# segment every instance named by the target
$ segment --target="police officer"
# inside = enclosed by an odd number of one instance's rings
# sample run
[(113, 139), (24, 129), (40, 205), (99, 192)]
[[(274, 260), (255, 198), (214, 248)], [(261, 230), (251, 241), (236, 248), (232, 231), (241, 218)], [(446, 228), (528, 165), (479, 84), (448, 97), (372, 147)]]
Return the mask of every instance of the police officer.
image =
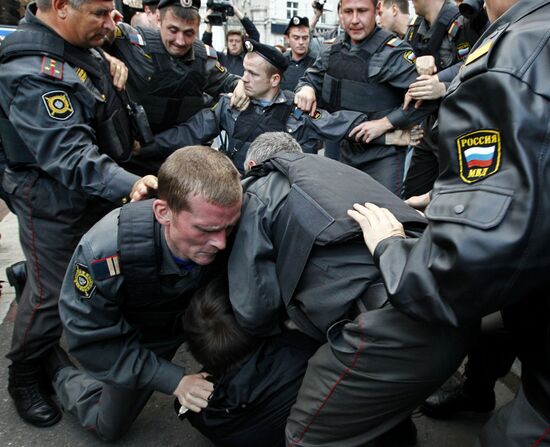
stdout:
[[(121, 203), (131, 190), (134, 199), (139, 199), (146, 191), (145, 185), (155, 186), (156, 178), (141, 179), (121, 168), (116, 162), (128, 158), (134, 140), (128, 117), (113, 85), (108, 64), (100, 52), (92, 49), (102, 44), (106, 34), (115, 28), (111, 17), (112, 1), (90, 0), (76, 6), (71, 0), (44, 0), (27, 8), (24, 23), (3, 41), (0, 51), (0, 100), (2, 144), (7, 156), (8, 168), (4, 173), (3, 186), (18, 217), (21, 244), (28, 264), (28, 277), (18, 308), (11, 349), (7, 356), (11, 361), (8, 388), (19, 414), (25, 421), (40, 427), (52, 425), (62, 416), (42, 387), (42, 361), (52, 347), (58, 343), (61, 332), (57, 303), (61, 283), (73, 250), (83, 233), (108, 211)], [(120, 72), (113, 67), (116, 80), (120, 80)]]
[(294, 16), (290, 20), (284, 34), (288, 40), (289, 48), (284, 54), (288, 58), (289, 64), (283, 75), (280, 87), (284, 90), (294, 91), (295, 87), (307, 68), (311, 66), (315, 61), (315, 55), (311, 52), (309, 47), (311, 36), (309, 25), (309, 21), (307, 17)]
[(346, 32), (344, 36), (337, 39), (328, 51), (324, 52), (307, 71), (297, 86), (295, 102), (300, 109), (310, 112), (315, 112), (318, 99), (331, 112), (344, 109), (368, 113), (369, 119), (352, 136), (362, 141), (358, 143), (342, 142), (340, 156), (341, 161), (367, 172), (393, 192), (399, 194), (403, 178), (405, 151), (396, 147), (373, 144), (373, 140), (392, 128), (408, 127), (418, 122), (434, 108), (433, 104), (424, 103), (420, 109), (409, 108), (406, 112), (401, 107), (406, 88), (417, 78), (414, 66), (415, 55), (410, 46), (388, 32), (377, 27), (375, 23), (376, 2), (369, 0), (343, 0), (340, 10), (340, 20)]
[(83, 237), (75, 251), (61, 291), (60, 311), (69, 350), (79, 361), (83, 369), (74, 368), (60, 349), (48, 358), (55, 391), (64, 408), (77, 416), (82, 426), (93, 431), (103, 440), (113, 441), (121, 437), (129, 428), (154, 390), (175, 395), (185, 408), (198, 413), (206, 406), (214, 387), (205, 373), (187, 375), (184, 368), (171, 362), (171, 358), (184, 340), (181, 318), (193, 293), (224, 267), (215, 263), (239, 217), (242, 195), (239, 174), (225, 155), (213, 149), (197, 146), (176, 151), (159, 170), (158, 199), (129, 204), (107, 215)]
[[(292, 92), (282, 91), (279, 86), (282, 75), (288, 64), (287, 59), (274, 47), (249, 40), (245, 43), (249, 51), (244, 60), (245, 71), (243, 79), (246, 94), (252, 101), (252, 105), (242, 112), (231, 106), (230, 99), (224, 96), (217, 105), (211, 109), (206, 109), (185, 123), (157, 135), (154, 144), (143, 148), (142, 157), (149, 153), (158, 154), (168, 154), (178, 148), (198, 141), (203, 142), (211, 141), (222, 129), (226, 131), (229, 139), (226, 150), (238, 169), (242, 172), (248, 146), (259, 135), (267, 131), (283, 131), (291, 133), (298, 141), (306, 152), (315, 152), (319, 138), (343, 138), (356, 123), (366, 118), (362, 113), (346, 111), (332, 114), (319, 110), (312, 116), (305, 114), (294, 106)], [(399, 144), (408, 144), (408, 135), (403, 138), (397, 138)], [(387, 137), (390, 144), (393, 140), (394, 134)]]
[(200, 6), (200, 0), (161, 0), (158, 5), (158, 11), (160, 18), (160, 29), (142, 28), (135, 29), (123, 23), (118, 24), (115, 30), (115, 38), (108, 50), (125, 62), (129, 69), (128, 90), (133, 100), (144, 106), (154, 134), (186, 120), (209, 103), (210, 99), (203, 94), (207, 93), (211, 97), (217, 97), (220, 93), (231, 92), (237, 84), (239, 78), (231, 74), (218, 62), (215, 50), (207, 46), (197, 39), (200, 17), (198, 10)]
[[(365, 249), (358, 227), (345, 214), (354, 197), (361, 201), (369, 198), (396, 212), (406, 223), (408, 234), (412, 236), (424, 228), (424, 218), (365, 173), (328, 158), (294, 152), (278, 153), (287, 144), (288, 134), (264, 133), (254, 142), (247, 157), (247, 168), (254, 166), (243, 182), (245, 192), (241, 217), (228, 263), (230, 297), (237, 320), (245, 330), (256, 336), (270, 336), (279, 333), (287, 315), (300, 330), (324, 345), (310, 360), (298, 399), (291, 412), (287, 428), (287, 445), (364, 446), (404, 420), (419, 402), (450, 375), (463, 358), (467, 333), (453, 328), (438, 329), (411, 319), (386, 303), (387, 297), (370, 253)], [(403, 425), (407, 440), (415, 441), (414, 425)], [(408, 364), (393, 374), (393, 362)], [(433, 361), (442, 367), (433, 371)], [(337, 359), (329, 357), (333, 351)]]
[[(548, 51), (540, 51), (546, 44), (550, 26), (550, 3), (546, 0), (488, 0), (486, 4), (491, 25), (471, 51), (459, 75), (451, 85), (440, 109), (439, 155), (442, 169), (432, 191), (432, 199), (426, 211), (430, 226), (417, 242), (397, 237), (388, 237), (388, 227), (393, 235), (402, 236), (398, 222), (388, 222), (389, 216), (371, 206), (358, 208), (357, 219), (372, 238), (364, 238), (381, 272), (393, 305), (413, 317), (433, 323), (452, 325), (465, 324), (503, 308), (504, 322), (517, 342), (522, 366), (522, 385), (515, 399), (496, 413), (481, 433), (477, 446), (494, 446), (549, 445), (548, 428), (550, 421), (549, 316), (548, 281), (550, 236), (545, 220), (550, 210), (550, 200), (546, 194), (549, 165), (547, 156), (549, 121), (541, 118), (550, 113), (549, 86), (545, 79), (550, 63)], [(415, 290), (416, 298), (412, 300), (411, 287)]]
[[(413, 3), (416, 14), (411, 19), (406, 35), (406, 40), (413, 48), (417, 56), (432, 55), (435, 59), (435, 68), (440, 72), (464, 61), (476, 39), (468, 31), (463, 18), (454, 2), (446, 0), (414, 0)], [(436, 113), (424, 121), (425, 135), (421, 143), (414, 148), (410, 168), (405, 182), (403, 196), (407, 198), (425, 193), (430, 190), (438, 173), (437, 146)], [(434, 73), (419, 73), (426, 75), (431, 75)], [(443, 79), (438, 76), (439, 81)]]

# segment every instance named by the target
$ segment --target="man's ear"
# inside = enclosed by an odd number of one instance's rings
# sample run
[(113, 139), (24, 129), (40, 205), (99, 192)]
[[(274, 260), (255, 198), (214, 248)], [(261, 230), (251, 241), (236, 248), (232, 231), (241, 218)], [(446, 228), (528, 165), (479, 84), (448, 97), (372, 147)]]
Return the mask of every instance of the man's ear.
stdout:
[(271, 76), (271, 84), (273, 88), (275, 88), (279, 86), (281, 81), (281, 75), (277, 73)]
[(153, 209), (156, 220), (162, 225), (167, 225), (171, 223), (172, 216), (172, 212), (168, 206), (167, 201), (160, 199), (155, 199), (153, 203)]
[(160, 26), (161, 22), (160, 11), (157, 7), (157, 11), (156, 9), (155, 13), (156, 20), (157, 26), (161, 27)]
[(59, 18), (64, 19), (67, 17), (67, 9), (68, 9), (70, 5), (69, 6), (68, 0), (52, 0), (51, 3), (51, 7)]
[(253, 160), (248, 160), (248, 161), (245, 166), (245, 171), (249, 171), (250, 170), (255, 166), (257, 165), (255, 161)]
[(396, 17), (399, 11), (399, 8), (398, 7), (394, 2), (391, 6), (392, 10), (392, 14), (395, 18)]

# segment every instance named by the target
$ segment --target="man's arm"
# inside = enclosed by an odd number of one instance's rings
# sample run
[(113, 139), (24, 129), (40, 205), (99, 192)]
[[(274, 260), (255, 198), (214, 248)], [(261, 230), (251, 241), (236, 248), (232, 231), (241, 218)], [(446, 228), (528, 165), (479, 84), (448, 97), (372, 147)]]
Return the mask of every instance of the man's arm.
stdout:
[[(92, 120), (90, 108), (83, 107), (81, 96), (76, 94), (71, 84), (38, 76), (27, 76), (21, 80), (7, 111), (8, 118), (16, 129), (28, 149), (37, 161), (39, 167), (69, 189), (77, 190), (115, 202), (119, 201), (128, 194), (139, 177), (124, 170), (106, 155), (102, 154), (95, 143), (95, 133), (89, 124)], [(17, 63), (25, 63), (25, 60), (18, 60)]]
[(295, 104), (301, 109), (312, 114), (315, 113), (317, 105), (317, 97), (321, 95), (324, 76), (327, 69), (330, 51), (324, 51), (317, 58), (313, 65), (306, 70), (303, 76), (298, 82), (295, 91)]
[[(157, 355), (140, 344), (138, 330), (129, 324), (124, 318), (120, 308), (123, 279), (121, 275), (99, 280), (94, 273), (93, 260), (102, 257), (95, 255), (87, 234), (76, 248), (62, 286), (59, 302), (60, 315), (69, 350), (88, 372), (98, 379), (109, 384), (130, 388), (150, 387), (166, 394), (171, 394), (175, 391), (185, 372), (183, 368), (157, 356)], [(102, 219), (92, 234), (102, 231), (107, 231), (106, 238), (111, 237), (112, 226), (117, 222), (113, 219)]]
[(208, 56), (206, 64), (206, 71), (207, 81), (205, 91), (215, 99), (221, 94), (226, 93), (231, 93), (236, 86), (240, 78), (239, 76), (232, 74), (218, 62), (217, 54), (213, 48), (207, 48)]
[(258, 42), (260, 41), (260, 34), (258, 30), (251, 20), (243, 14), (241, 10), (237, 6), (235, 1), (231, 1), (234, 9), (235, 15), (240, 21), (243, 27), (248, 38), (252, 39)]

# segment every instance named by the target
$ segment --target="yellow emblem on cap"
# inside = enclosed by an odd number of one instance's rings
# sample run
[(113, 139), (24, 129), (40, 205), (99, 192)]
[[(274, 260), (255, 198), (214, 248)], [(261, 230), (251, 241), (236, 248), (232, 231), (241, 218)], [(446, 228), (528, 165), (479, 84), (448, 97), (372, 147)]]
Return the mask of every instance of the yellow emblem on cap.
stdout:
[(74, 112), (72, 105), (68, 96), (66, 92), (62, 91), (52, 91), (42, 95), (43, 102), (50, 117), (57, 120), (65, 120), (72, 116)]
[(96, 287), (94, 283), (93, 279), (87, 267), (76, 262), (73, 282), (76, 290), (81, 297), (86, 298), (90, 298), (94, 292)]

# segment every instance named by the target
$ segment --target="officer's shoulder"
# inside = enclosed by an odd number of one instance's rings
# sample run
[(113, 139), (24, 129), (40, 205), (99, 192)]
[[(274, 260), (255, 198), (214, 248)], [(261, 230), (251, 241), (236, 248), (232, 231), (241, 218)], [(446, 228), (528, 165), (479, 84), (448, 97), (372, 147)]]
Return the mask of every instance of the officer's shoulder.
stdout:
[(115, 30), (115, 39), (124, 39), (128, 40), (131, 44), (142, 47), (146, 45), (143, 37), (137, 29), (125, 23), (121, 22), (116, 25)]
[(418, 14), (413, 14), (410, 19), (408, 23), (408, 26), (419, 26), (423, 19), (423, 18), (417, 15)]
[(208, 45), (197, 39), (196, 38), (193, 44), (195, 48), (195, 50), (197, 50), (205, 55), (208, 59), (212, 59), (216, 60), (218, 59), (218, 55), (216, 50), (212, 47)]
[(118, 250), (118, 217), (121, 210), (117, 209), (110, 212), (92, 227), (84, 236), (81, 241), (81, 244), (86, 246), (87, 252), (91, 253), (91, 257), (86, 261), (95, 279), (99, 281), (108, 279), (112, 277), (120, 275), (119, 257)]
[(457, 38), (460, 34), (460, 33), (464, 28), (464, 17), (461, 15), (459, 15), (451, 22), (447, 29), (447, 33), (450, 39), (453, 40), (457, 39)]

